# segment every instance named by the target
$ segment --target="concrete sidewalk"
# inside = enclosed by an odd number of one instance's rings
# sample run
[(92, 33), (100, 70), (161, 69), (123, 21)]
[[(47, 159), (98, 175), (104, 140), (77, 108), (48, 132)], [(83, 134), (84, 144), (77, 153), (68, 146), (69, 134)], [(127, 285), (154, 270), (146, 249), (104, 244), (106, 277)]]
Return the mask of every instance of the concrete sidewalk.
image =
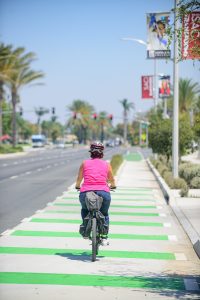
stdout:
[[(147, 161), (149, 166), (161, 188), (170, 206), (173, 210), (180, 223), (187, 234), (199, 258), (200, 258), (200, 198), (198, 197), (192, 198), (194, 197), (180, 197), (179, 192), (175, 190), (171, 190), (167, 185), (159, 173), (151, 163), (148, 159)], [(186, 156), (184, 157), (185, 161), (188, 161), (192, 163), (200, 163), (197, 157), (197, 153), (193, 153), (192, 155)], [(195, 193), (198, 194), (199, 190)]]
[(170, 206), (166, 203), (156, 178), (150, 170), (146, 162), (139, 153), (134, 152), (125, 156), (125, 160), (117, 175), (117, 190), (112, 193), (112, 200), (110, 210), (110, 228), (109, 232), (110, 246), (100, 248), (96, 263), (91, 262), (91, 244), (82, 238), (78, 232), (80, 221), (80, 205), (77, 192), (72, 186), (60, 196), (48, 204), (49, 205), (23, 221), (13, 229), (4, 233), (0, 239), (0, 295), (3, 300), (41, 300), (45, 299), (52, 300), (62, 300), (66, 299), (77, 300), (83, 298), (101, 300), (130, 300), (134, 299), (143, 300), (150, 299), (154, 300), (185, 299), (198, 299), (200, 291), (199, 287), (200, 281), (199, 273), (200, 267), (200, 262), (188, 237), (173, 212)]

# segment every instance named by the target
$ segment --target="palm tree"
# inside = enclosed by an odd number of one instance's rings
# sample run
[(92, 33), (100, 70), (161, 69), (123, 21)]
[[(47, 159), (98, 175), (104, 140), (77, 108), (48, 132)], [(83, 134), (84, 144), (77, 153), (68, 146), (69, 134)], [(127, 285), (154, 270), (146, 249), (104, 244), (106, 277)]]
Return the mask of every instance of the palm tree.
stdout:
[(41, 117), (45, 114), (49, 113), (49, 110), (45, 108), (41, 107), (37, 108), (35, 108), (35, 112), (38, 118), (37, 122), (38, 130), (38, 134), (41, 134)]
[(129, 103), (127, 99), (123, 99), (123, 100), (118, 101), (122, 104), (123, 108), (123, 115), (124, 131), (124, 144), (128, 143), (127, 142), (127, 128), (128, 118), (128, 114), (130, 110), (130, 109), (134, 109), (134, 103), (130, 102)]
[(71, 127), (72, 126), (74, 126), (76, 132), (78, 137), (79, 143), (83, 143), (82, 142), (86, 143), (86, 141), (88, 130), (91, 126), (91, 120), (92, 122), (91, 115), (92, 115), (94, 111), (94, 107), (91, 105), (86, 101), (81, 100), (77, 99), (78, 100), (74, 100), (72, 104), (68, 106), (68, 109), (75, 114), (75, 115), (70, 118), (67, 125)]
[(194, 83), (193, 84), (191, 79), (184, 79), (180, 78), (179, 83), (179, 109), (181, 113), (185, 113), (190, 111), (193, 110), (195, 103), (196, 96), (200, 93), (200, 87), (198, 83), (196, 82)]
[[(11, 45), (7, 45), (7, 46), (2, 43), (0, 43), (0, 138), (2, 135), (2, 108), (4, 92), (4, 86), (8, 80), (9, 77), (12, 73), (14, 71), (13, 66), (13, 59), (15, 54), (12, 53), (12, 47)], [(1, 144), (1, 140), (0, 142)]]
[(44, 75), (43, 73), (39, 71), (35, 71), (30, 68), (31, 63), (36, 59), (35, 53), (31, 52), (24, 54), (25, 49), (23, 48), (17, 48), (17, 49), (13, 51), (14, 56), (14, 60), (12, 57), (14, 71), (12, 72), (8, 78), (7, 82), (9, 87), (10, 87), (11, 93), (11, 98), (13, 110), (12, 133), (13, 131), (13, 146), (17, 145), (16, 144), (16, 106), (17, 104), (20, 100), (19, 92), (21, 88), (31, 83), (36, 80), (41, 78), (45, 76)]

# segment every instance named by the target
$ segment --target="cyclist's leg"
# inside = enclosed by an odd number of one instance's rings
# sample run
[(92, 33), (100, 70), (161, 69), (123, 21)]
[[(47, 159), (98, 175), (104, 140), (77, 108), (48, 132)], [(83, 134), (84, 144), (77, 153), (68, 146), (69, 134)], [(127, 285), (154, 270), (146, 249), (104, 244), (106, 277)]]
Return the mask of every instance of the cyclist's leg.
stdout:
[(79, 200), (81, 204), (82, 208), (81, 209), (81, 214), (82, 220), (87, 216), (88, 212), (88, 210), (85, 202), (86, 192), (80, 192), (79, 196)]
[(95, 193), (103, 198), (103, 201), (102, 206), (100, 210), (101, 212), (105, 217), (105, 222), (108, 226), (109, 224), (109, 216), (108, 212), (111, 200), (111, 196), (109, 192), (101, 191), (95, 191)]

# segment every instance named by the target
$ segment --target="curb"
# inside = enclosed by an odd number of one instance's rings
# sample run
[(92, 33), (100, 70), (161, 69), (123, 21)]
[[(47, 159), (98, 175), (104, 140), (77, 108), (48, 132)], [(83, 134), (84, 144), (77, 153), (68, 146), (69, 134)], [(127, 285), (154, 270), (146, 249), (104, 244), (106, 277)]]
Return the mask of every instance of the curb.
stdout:
[(179, 222), (188, 236), (198, 257), (200, 258), (200, 237), (193, 227), (190, 222), (182, 211), (177, 204), (176, 200), (172, 192), (159, 173), (154, 167), (151, 163), (149, 159), (146, 159), (147, 163), (150, 169), (154, 175), (159, 184), (167, 203), (171, 207)]

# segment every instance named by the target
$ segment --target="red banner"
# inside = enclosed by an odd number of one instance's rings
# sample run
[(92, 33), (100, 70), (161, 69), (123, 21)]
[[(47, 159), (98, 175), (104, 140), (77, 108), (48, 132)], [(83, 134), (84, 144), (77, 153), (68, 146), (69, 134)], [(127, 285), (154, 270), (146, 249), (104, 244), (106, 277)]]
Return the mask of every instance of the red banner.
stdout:
[(142, 76), (141, 81), (142, 79), (142, 99), (152, 99), (153, 97), (153, 76)]
[(182, 45), (182, 58), (185, 59), (200, 59), (200, 50), (199, 52), (200, 46), (200, 11), (193, 12), (186, 14), (183, 18), (183, 24)]

